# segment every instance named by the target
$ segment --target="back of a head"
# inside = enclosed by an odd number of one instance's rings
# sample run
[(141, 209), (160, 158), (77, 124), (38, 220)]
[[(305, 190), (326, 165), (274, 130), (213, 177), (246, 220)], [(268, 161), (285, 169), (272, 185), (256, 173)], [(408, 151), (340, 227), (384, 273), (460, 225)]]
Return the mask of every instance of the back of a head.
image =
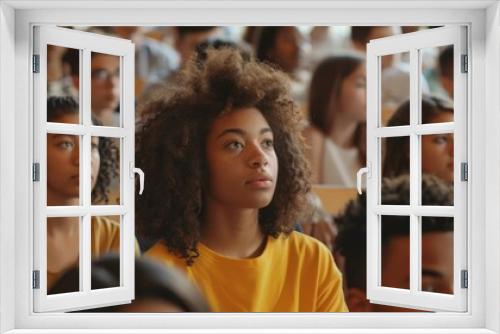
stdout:
[[(137, 258), (135, 264), (135, 301), (141, 301), (153, 299), (157, 300), (161, 300), (167, 303), (172, 304), (186, 312), (209, 312), (210, 308), (198, 289), (190, 282), (186, 276), (173, 267), (166, 267), (159, 263), (147, 258)], [(92, 262), (91, 271), (91, 283), (92, 289), (96, 289), (111, 288), (120, 286), (120, 259), (117, 255), (109, 254)], [(59, 279), (50, 292), (51, 294), (78, 291), (79, 273), (79, 268), (73, 268), (67, 272)], [(92, 309), (84, 312), (122, 312), (123, 305), (114, 306)], [(130, 309), (129, 304), (126, 309)]]
[[(345, 275), (348, 287), (366, 289), (366, 241), (367, 237), (366, 220), (366, 195), (362, 194), (355, 200), (349, 202), (343, 214), (338, 217), (339, 234), (336, 240), (336, 250), (345, 257)], [(430, 205), (449, 206), (453, 201), (453, 188), (436, 177), (424, 174), (422, 178), (422, 205)], [(384, 178), (382, 182), (382, 203), (389, 205), (400, 205), (408, 203), (409, 186), (409, 175), (403, 175), (395, 178)], [(409, 217), (399, 216), (385, 216), (384, 221), (384, 231), (382, 239), (382, 247), (386, 246), (389, 240), (395, 236), (409, 236)], [(452, 217), (422, 217), (422, 233), (452, 231), (453, 227)]]
[(366, 45), (367, 42), (371, 31), (374, 27), (370, 26), (352, 26), (351, 29), (351, 33), (350, 37), (352, 42), (361, 45)]
[(309, 119), (310, 123), (326, 135), (328, 135), (332, 126), (333, 115), (338, 108), (338, 101), (343, 81), (359, 67), (365, 61), (362, 55), (355, 53), (344, 54), (327, 57), (316, 67), (312, 77), (309, 89)]

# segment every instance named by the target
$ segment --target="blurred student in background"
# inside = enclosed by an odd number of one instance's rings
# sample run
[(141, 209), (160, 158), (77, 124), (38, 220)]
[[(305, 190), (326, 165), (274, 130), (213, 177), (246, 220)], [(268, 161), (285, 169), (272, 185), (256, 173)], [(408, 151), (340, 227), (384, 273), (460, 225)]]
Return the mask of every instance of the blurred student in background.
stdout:
[(308, 146), (308, 156), (312, 169), (312, 179), (314, 183), (319, 183), (347, 187), (355, 187), (356, 173), (360, 166), (364, 166), (366, 146), (365, 128), (366, 116), (366, 71), (364, 57), (354, 54), (333, 56), (325, 59), (319, 64), (313, 75), (309, 90), (309, 121), (310, 125), (304, 132)]
[(298, 28), (294, 26), (270, 26), (266, 27), (258, 27), (254, 33), (255, 49), (255, 54), (258, 60), (264, 62), (269, 63), (288, 74), (291, 80), (291, 93), (296, 103), (303, 107), (306, 99), (306, 91), (310, 76), (308, 71), (302, 70), (303, 50), (304, 38)]
[[(366, 195), (364, 194), (348, 204), (343, 214), (338, 218), (339, 228), (339, 234), (337, 240), (337, 251), (345, 258), (344, 273), (346, 284), (346, 299), (349, 309), (353, 312), (411, 312), (415, 310), (370, 303), (366, 296), (366, 272), (367, 258), (366, 241), (367, 237), (366, 220)], [(422, 259), (422, 291), (449, 294), (453, 294), (453, 217), (422, 217), (422, 235), (421, 239)], [(382, 222), (382, 269), (381, 282), (382, 286), (406, 289), (410, 288), (409, 265), (410, 261), (409, 246), (410, 225), (408, 216), (384, 216)], [(452, 205), (453, 197), (453, 191), (451, 187), (436, 177), (424, 174), (422, 178), (422, 205)], [(385, 205), (401, 205), (409, 203), (409, 178), (407, 174), (391, 179), (385, 178), (382, 183), (382, 199)]]
[[(92, 114), (105, 126), (120, 126), (120, 115), (118, 111), (120, 99), (120, 58), (117, 56), (92, 52), (91, 57), (91, 106)], [(80, 84), (80, 59), (79, 50), (75, 49), (67, 49), (63, 57), (63, 63), (69, 67), (74, 88), (78, 93)]]
[[(446, 134), (422, 135), (421, 144), (422, 173), (434, 175), (449, 183), (453, 183), (454, 177), (454, 144), (453, 133)], [(389, 177), (393, 177), (409, 173), (410, 155), (410, 151), (409, 136), (387, 138), (383, 163), (383, 176)], [(453, 107), (449, 101), (435, 96), (422, 96), (422, 124), (433, 123), (453, 122)], [(399, 107), (389, 122), (387, 126), (395, 126), (408, 125), (410, 116), (410, 102), (408, 101)]]

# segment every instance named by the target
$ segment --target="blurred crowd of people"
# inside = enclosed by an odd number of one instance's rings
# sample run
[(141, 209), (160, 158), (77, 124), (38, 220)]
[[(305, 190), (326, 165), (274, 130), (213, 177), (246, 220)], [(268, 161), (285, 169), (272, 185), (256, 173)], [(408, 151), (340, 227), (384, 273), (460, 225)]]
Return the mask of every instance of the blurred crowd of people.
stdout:
[[(137, 163), (146, 173), (146, 191), (154, 194), (138, 201), (136, 285), (136, 300), (132, 305), (100, 309), (96, 311), (150, 312), (181, 311), (260, 311), (285, 310), (308, 311), (407, 311), (411, 310), (372, 304), (366, 298), (366, 204), (364, 195), (352, 199), (338, 217), (326, 212), (318, 196), (306, 186), (309, 181), (331, 187), (355, 188), (356, 172), (366, 164), (366, 49), (370, 40), (432, 28), (428, 27), (310, 27), (280, 26), (258, 27), (148, 27), (77, 27), (88, 32), (128, 39), (135, 44), (135, 91), (138, 144)], [(217, 265), (208, 261), (229, 261), (228, 257), (216, 258), (228, 249), (230, 242), (215, 234), (231, 233), (231, 229), (200, 216), (208, 207), (204, 185), (204, 170), (211, 161), (197, 163), (192, 154), (203, 156), (211, 151), (183, 151), (195, 140), (208, 146), (219, 118), (235, 125), (245, 121), (271, 128), (275, 138), (265, 138), (265, 145), (274, 145), (279, 163), (279, 178), (270, 171), (261, 173), (254, 186), (270, 191), (271, 197), (255, 202), (259, 232), (248, 228), (259, 242), (254, 251), (233, 256), (242, 260), (279, 257), (279, 251), (270, 255), (273, 249), (291, 249), (287, 257), (304, 271), (307, 256), (327, 261), (315, 277), (298, 274), (296, 286), (290, 289), (303, 299), (279, 299), (274, 309), (260, 294), (272, 294), (278, 287), (269, 283), (271, 271), (247, 272), (254, 278), (244, 284), (259, 284), (259, 290), (239, 291), (244, 297), (241, 308), (224, 308), (232, 303), (225, 286), (214, 288), (220, 275), (209, 276), (195, 268), (210, 264), (213, 270), (231, 270), (233, 264)], [(78, 124), (81, 117), (79, 106), (82, 62), (80, 50), (48, 46), (47, 121)], [(453, 47), (420, 50), (421, 123), (453, 122)], [(58, 217), (47, 220), (47, 281), (50, 294), (78, 291), (78, 267), (69, 270), (79, 259), (79, 218)], [(453, 294), (453, 218), (422, 217), (422, 290)], [(81, 203), (79, 187), (80, 136), (47, 134), (47, 205), (77, 205)], [(453, 205), (454, 156), (453, 133), (421, 136), (422, 205)], [(92, 123), (97, 126), (121, 127), (121, 62), (118, 56), (92, 52), (90, 70)], [(409, 53), (381, 57), (381, 98), (379, 127), (410, 125), (410, 82)], [(382, 285), (409, 290), (409, 217), (382, 216)], [(92, 204), (120, 204), (120, 144), (111, 138), (91, 137)], [(119, 286), (119, 257), (101, 256), (120, 250), (120, 218), (92, 216), (93, 289)], [(382, 191), (380, 203), (390, 205), (409, 205), (410, 137), (390, 137), (383, 142)], [(216, 198), (230, 196), (236, 202), (238, 190), (209, 184)], [(322, 307), (305, 307), (304, 295), (318, 293), (312, 287), (331, 290), (325, 302), (320, 292), (309, 301)], [(223, 184), (230, 176), (208, 166), (210, 179)], [(258, 168), (272, 164), (264, 145), (262, 156), (251, 160)], [(300, 193), (304, 189), (309, 214), (298, 216)], [(242, 120), (215, 115), (229, 108), (228, 112), (241, 109)], [(291, 234), (288, 243), (278, 244), (265, 237)], [(294, 280), (287, 268), (276, 267), (283, 280)], [(330, 258), (314, 248), (317, 240), (326, 245)], [(289, 243), (296, 247), (306, 244), (303, 255), (294, 254)], [(207, 117), (190, 112), (190, 108), (206, 108)], [(312, 281), (325, 274), (334, 283)], [(301, 140), (305, 143), (303, 152), (292, 147)], [(169, 253), (178, 255), (189, 264), (185, 267)], [(312, 236), (315, 240), (295, 238), (296, 233)], [(230, 149), (236, 151), (243, 145), (233, 140)], [(238, 277), (246, 274), (222, 272), (222, 276)], [(194, 171), (187, 177), (200, 182), (183, 181), (187, 171)], [(267, 220), (290, 219), (288, 225)], [(154, 189), (163, 185), (163, 199)], [(228, 162), (215, 154), (215, 161), (222, 164)], [(167, 143), (169, 137), (177, 146), (170, 149)], [(290, 110), (289, 120), (282, 116), (283, 110)], [(298, 304), (289, 309), (278, 303)], [(275, 116), (263, 108), (277, 109)], [(294, 107), (287, 106), (288, 92)], [(231, 237), (244, 243), (251, 239)], [(168, 266), (151, 261), (156, 257)], [(157, 218), (166, 218), (170, 222), (158, 222)], [(290, 145), (281, 153), (280, 145)], [(206, 101), (198, 101), (199, 96), (206, 96)], [(223, 53), (230, 48), (235, 54)], [(196, 135), (189, 131), (202, 131)]]

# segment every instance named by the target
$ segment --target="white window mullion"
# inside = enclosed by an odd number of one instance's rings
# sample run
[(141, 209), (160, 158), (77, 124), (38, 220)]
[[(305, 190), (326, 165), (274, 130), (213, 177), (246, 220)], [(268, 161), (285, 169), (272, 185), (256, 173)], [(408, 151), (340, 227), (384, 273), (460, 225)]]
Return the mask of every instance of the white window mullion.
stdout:
[[(121, 240), (127, 240), (134, 239), (135, 233), (134, 223), (135, 221), (135, 192), (135, 174), (130, 168), (135, 167), (135, 130), (134, 121), (135, 109), (134, 74), (135, 54), (133, 48), (130, 48), (126, 57), (122, 57), (121, 62), (121, 83), (120, 87), (121, 93), (120, 113), (121, 121), (124, 125), (133, 125), (124, 128), (126, 135), (121, 141), (123, 147), (120, 164), (120, 181), (122, 184), (120, 198), (127, 209), (127, 213), (121, 216)], [(135, 253), (134, 244), (126, 242), (121, 242), (121, 281), (123, 286), (134, 286), (135, 282)]]
[(410, 197), (410, 206), (411, 212), (409, 221), (410, 225), (410, 291), (413, 293), (418, 291), (420, 284), (420, 275), (421, 271), (420, 266), (421, 262), (420, 257), (421, 252), (419, 232), (419, 217), (414, 213), (419, 204), (421, 195), (420, 190), (421, 171), (420, 170), (419, 138), (415, 130), (419, 123), (421, 105), (420, 84), (420, 65), (418, 51), (417, 49), (410, 49), (410, 126), (412, 129), (410, 136)]
[[(463, 301), (461, 307), (464, 311), (467, 307), (467, 296), (468, 290), (461, 287), (461, 270), (468, 270), (467, 255), (468, 257), (467, 228), (467, 182), (461, 179), (461, 163), (465, 163), (469, 164), (467, 153), (467, 108), (469, 101), (466, 93), (460, 94), (454, 93), (454, 120), (456, 127), (454, 138), (454, 204), (457, 209), (457, 213), (454, 217), (454, 259), (456, 262), (454, 268), (454, 275), (457, 279), (454, 282), (454, 290), (456, 294), (461, 296)], [(454, 58), (454, 92), (467, 92), (467, 73), (462, 73), (462, 55), (468, 55), (468, 63), (471, 56), (468, 52), (467, 39), (467, 30), (462, 26), (457, 32), (457, 41), (454, 46), (455, 51)], [(469, 271), (468, 276), (470, 277), (474, 274)], [(468, 64), (469, 71), (470, 73), (470, 67)]]
[[(33, 162), (39, 164), (39, 181), (33, 184), (34, 201), (33, 205), (34, 209), (33, 240), (33, 271), (39, 271), (40, 280), (39, 289), (34, 290), (34, 308), (36, 312), (43, 298), (47, 294), (47, 290), (46, 286), (47, 282), (46, 274), (47, 270), (47, 235), (46, 208), (47, 204), (46, 197), (46, 186), (47, 182), (46, 167), (47, 155), (46, 146), (47, 136), (44, 126), (34, 127), (33, 154)], [(33, 90), (34, 94), (33, 103), (34, 116), (33, 119), (35, 124), (46, 124), (47, 116), (47, 66), (40, 66), (40, 71), (33, 79)], [(47, 64), (47, 45), (44, 43), (40, 43), (43, 33), (38, 28), (34, 28), (34, 54), (39, 56), (40, 64)]]

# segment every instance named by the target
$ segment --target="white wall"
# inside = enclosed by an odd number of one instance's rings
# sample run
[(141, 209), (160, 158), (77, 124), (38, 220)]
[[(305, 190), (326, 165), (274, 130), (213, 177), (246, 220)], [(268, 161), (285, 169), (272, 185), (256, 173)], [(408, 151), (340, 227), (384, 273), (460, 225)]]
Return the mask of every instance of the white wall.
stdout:
[[(487, 310), (500, 309), (500, 271), (499, 267), (500, 259), (500, 246), (496, 241), (500, 232), (500, 144), (500, 100), (500, 7), (498, 3), (489, 7), (487, 12), (485, 49), (486, 55), (486, 107), (490, 112), (486, 113), (486, 147), (485, 154), (495, 163), (487, 163), (485, 173), (487, 177), (486, 184), (486, 209), (485, 216), (486, 222), (490, 222), (486, 235), (486, 252), (489, 256), (486, 265), (486, 286), (494, 287), (489, 291), (485, 291)], [(487, 312), (486, 321), (486, 327), (496, 332), (500, 332), (500, 314)]]
[(0, 110), (9, 110), (9, 112), (0, 112), (0, 246), (0, 333), (14, 328), (14, 319), (13, 306), (7, 303), (14, 299), (14, 282), (13, 278), (14, 268), (14, 229), (14, 182), (15, 178), (14, 167), (15, 157), (12, 142), (14, 138), (15, 111), (14, 104), (14, 86), (12, 80), (14, 76), (14, 20), (14, 11), (10, 6), (0, 3), (0, 101)]

